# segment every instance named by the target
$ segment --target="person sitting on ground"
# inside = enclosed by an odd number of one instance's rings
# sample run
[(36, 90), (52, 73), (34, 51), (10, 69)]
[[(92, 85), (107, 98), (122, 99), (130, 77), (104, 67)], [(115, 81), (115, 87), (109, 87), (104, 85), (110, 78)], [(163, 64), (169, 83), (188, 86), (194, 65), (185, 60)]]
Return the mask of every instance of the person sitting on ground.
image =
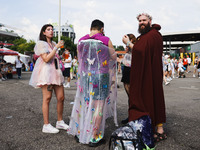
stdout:
[(14, 78), (13, 77), (13, 71), (11, 66), (8, 66), (7, 74), (7, 78), (10, 79)]
[(3, 80), (6, 80), (7, 78), (7, 65), (5, 64), (3, 64), (1, 68), (1, 73), (3, 77)]

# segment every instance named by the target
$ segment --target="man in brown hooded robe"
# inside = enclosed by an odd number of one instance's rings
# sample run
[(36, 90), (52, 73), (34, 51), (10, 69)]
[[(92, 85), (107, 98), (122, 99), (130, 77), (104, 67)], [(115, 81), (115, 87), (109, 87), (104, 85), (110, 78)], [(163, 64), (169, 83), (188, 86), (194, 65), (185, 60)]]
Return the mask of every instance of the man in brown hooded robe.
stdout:
[(130, 81), (130, 85), (129, 108), (129, 121), (136, 120), (145, 115), (151, 116), (153, 130), (156, 131), (154, 135), (156, 142), (167, 138), (166, 134), (165, 134), (163, 129), (163, 125), (166, 121), (165, 106), (163, 88), (162, 81), (163, 83), (163, 71), (162, 62), (163, 44), (162, 35), (158, 32), (161, 28), (160, 25), (156, 24), (151, 25), (152, 17), (145, 13), (143, 13), (138, 15), (139, 26), (138, 30), (141, 35), (137, 39), (136, 43), (134, 45), (130, 42), (128, 37), (125, 35), (123, 38), (123, 43), (132, 48), (132, 59)]

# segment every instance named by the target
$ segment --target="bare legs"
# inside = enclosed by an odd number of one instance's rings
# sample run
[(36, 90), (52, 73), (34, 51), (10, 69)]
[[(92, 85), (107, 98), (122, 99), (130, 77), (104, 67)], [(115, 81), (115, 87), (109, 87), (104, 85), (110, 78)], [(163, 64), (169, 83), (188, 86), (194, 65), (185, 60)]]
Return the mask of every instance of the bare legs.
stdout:
[(129, 98), (129, 94), (130, 84), (124, 83), (124, 87), (126, 92)]
[(93, 134), (93, 138), (96, 138), (98, 136), (99, 132), (99, 127), (100, 127), (103, 115), (103, 108), (105, 100), (95, 100), (94, 103), (95, 110), (93, 118), (93, 122), (95, 123), (94, 127), (93, 131), (94, 129)]
[(165, 133), (163, 128), (163, 124), (161, 123), (156, 126), (156, 131), (154, 135), (155, 142), (157, 142), (167, 139), (167, 135)]
[[(43, 114), (44, 124), (48, 124), (49, 122), (49, 104), (51, 100), (52, 96), (53, 89), (52, 91), (47, 90), (48, 85), (44, 85), (42, 88), (43, 98), (43, 103), (42, 108)], [(62, 120), (63, 109), (64, 99), (64, 91), (63, 86), (60, 86), (54, 85), (53, 88), (55, 92), (57, 100), (57, 111), (58, 121)]]
[(57, 101), (57, 117), (58, 121), (64, 120), (63, 119), (63, 113), (64, 99), (64, 90), (63, 86), (55, 86), (54, 89), (56, 95)]

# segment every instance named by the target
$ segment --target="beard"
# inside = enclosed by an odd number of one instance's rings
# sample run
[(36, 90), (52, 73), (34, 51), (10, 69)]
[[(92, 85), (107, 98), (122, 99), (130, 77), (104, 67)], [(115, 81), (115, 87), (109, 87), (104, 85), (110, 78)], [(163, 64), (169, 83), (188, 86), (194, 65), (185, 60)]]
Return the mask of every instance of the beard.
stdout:
[[(144, 34), (150, 31), (151, 27), (150, 28), (150, 24), (149, 21), (147, 25), (143, 24), (139, 25), (138, 30), (139, 33), (143, 35)], [(144, 27), (146, 28), (141, 28), (142, 25), (146, 26)]]

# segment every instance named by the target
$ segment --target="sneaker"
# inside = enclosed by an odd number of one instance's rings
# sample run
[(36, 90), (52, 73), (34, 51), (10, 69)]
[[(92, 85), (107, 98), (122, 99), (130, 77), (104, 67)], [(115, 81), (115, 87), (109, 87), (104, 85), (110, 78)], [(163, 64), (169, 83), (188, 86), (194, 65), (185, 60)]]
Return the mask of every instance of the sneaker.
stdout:
[(169, 83), (170, 85), (170, 82), (166, 82), (165, 85), (166, 87)]
[(45, 133), (57, 133), (60, 131), (54, 127), (49, 123), (49, 124), (46, 125), (45, 123), (43, 126), (42, 132)]
[(2, 81), (5, 81), (6, 79), (2, 77)]
[(66, 86), (68, 88), (70, 88), (70, 83), (68, 82)]
[(194, 77), (196, 77), (194, 73), (193, 76)]
[(66, 84), (64, 82), (63, 87), (66, 88)]
[(62, 120), (61, 121), (57, 121), (56, 126), (57, 129), (62, 129), (66, 130), (70, 127)]

